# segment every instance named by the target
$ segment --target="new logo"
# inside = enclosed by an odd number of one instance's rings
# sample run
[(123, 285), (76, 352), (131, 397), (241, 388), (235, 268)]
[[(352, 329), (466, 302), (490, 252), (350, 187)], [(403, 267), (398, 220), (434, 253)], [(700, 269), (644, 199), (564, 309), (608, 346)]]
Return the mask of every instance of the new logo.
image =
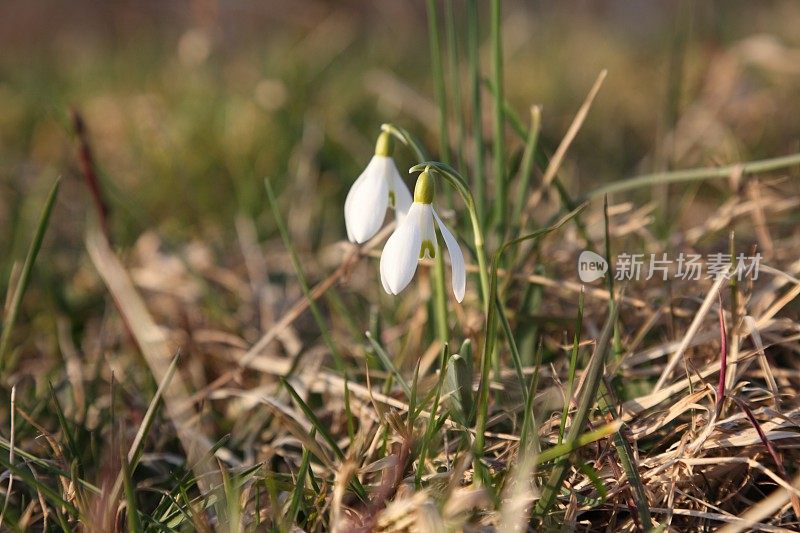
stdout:
[(590, 283), (605, 276), (608, 271), (608, 264), (605, 258), (594, 252), (585, 249), (580, 255), (578, 259), (578, 275), (581, 281), (585, 283)]

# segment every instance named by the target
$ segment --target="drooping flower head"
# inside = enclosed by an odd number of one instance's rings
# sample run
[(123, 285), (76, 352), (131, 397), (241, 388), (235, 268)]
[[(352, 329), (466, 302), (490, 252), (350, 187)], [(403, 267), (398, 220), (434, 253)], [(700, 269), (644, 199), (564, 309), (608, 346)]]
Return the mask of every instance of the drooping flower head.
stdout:
[(432, 206), (433, 194), (433, 184), (428, 168), (419, 175), (415, 188), (413, 204), (388, 240), (383, 250), (380, 261), (381, 280), (384, 290), (390, 294), (399, 294), (410, 282), (413, 277), (420, 259), (427, 258), (431, 259), (443, 252), (434, 229), (437, 225), (445, 242), (452, 266), (452, 287), (457, 301), (461, 302), (464, 298), (466, 281), (465, 263), (463, 254), (455, 238), (445, 225)]
[(356, 243), (364, 243), (375, 235), (381, 227), (385, 218), (387, 207), (393, 208), (396, 213), (398, 225), (408, 211), (412, 201), (410, 192), (403, 181), (392, 157), (393, 149), (393, 139), (390, 133), (383, 131), (378, 138), (374, 155), (365, 169), (351, 187), (346, 198), (344, 210), (347, 234), (350, 241)]

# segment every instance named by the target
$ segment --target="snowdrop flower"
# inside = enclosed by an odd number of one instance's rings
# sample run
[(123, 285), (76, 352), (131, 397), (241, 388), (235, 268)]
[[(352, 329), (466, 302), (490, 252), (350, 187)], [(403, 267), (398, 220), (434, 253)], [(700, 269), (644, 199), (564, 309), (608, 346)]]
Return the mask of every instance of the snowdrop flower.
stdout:
[(415, 187), (413, 204), (385, 245), (380, 260), (380, 271), (383, 288), (387, 293), (396, 295), (404, 289), (412, 279), (417, 268), (418, 260), (424, 258), (435, 258), (437, 253), (441, 253), (441, 248), (436, 235), (434, 221), (438, 226), (447, 247), (452, 267), (452, 287), (457, 301), (462, 302), (465, 293), (466, 277), (464, 256), (455, 238), (445, 226), (432, 206), (433, 190), (432, 179), (427, 169), (420, 174)]
[(393, 138), (389, 132), (381, 132), (376, 145), (375, 154), (359, 177), (353, 184), (347, 196), (344, 209), (347, 234), (350, 241), (356, 243), (364, 243), (375, 235), (383, 223), (387, 207), (395, 208), (398, 225), (408, 211), (412, 201), (410, 192), (403, 181), (391, 155), (393, 150)]

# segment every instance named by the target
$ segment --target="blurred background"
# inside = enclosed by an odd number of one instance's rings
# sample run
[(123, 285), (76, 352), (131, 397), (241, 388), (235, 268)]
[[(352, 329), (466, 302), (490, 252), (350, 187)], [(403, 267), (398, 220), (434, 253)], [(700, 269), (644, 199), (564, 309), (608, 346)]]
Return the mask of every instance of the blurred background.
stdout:
[[(417, 133), (435, 154), (436, 112), (432, 88), (424, 1), (144, 1), (49, 1), (5, 0), (0, 7), (0, 247), (4, 254), (21, 254), (28, 242), (14, 240), (19, 224), (29, 225), (54, 177), (63, 176), (64, 187), (47, 247), (79, 248), (89, 200), (80, 178), (76, 142), (68, 110), (74, 107), (82, 112), (109, 200), (117, 242), (130, 245), (146, 229), (156, 229), (167, 240), (196, 237), (224, 244), (232, 234), (235, 214), (253, 215), (261, 232), (271, 225), (264, 209), (263, 177), (271, 176), (288, 192), (282, 199), (293, 210), (295, 234), (307, 236), (298, 246), (312, 248), (344, 237), (341, 204), (348, 187), (368, 160), (380, 123), (391, 120)], [(526, 124), (530, 104), (543, 106), (543, 145), (553, 151), (601, 68), (610, 72), (562, 172), (575, 197), (596, 184), (658, 169), (735, 162), (797, 151), (800, 74), (800, 4), (793, 1), (630, 2), (622, 0), (547, 2), (504, 1), (504, 53), (507, 96)], [(455, 4), (458, 54), (465, 55), (463, 1)], [(489, 74), (488, 7), (483, 5), (482, 68)], [(492, 131), (489, 93), (484, 96), (486, 131)], [(512, 149), (522, 143), (509, 134)]]
[[(433, 93), (425, 3), (420, 1), (112, 1), (48, 1), (6, 0), (0, 4), (0, 248), (4, 257), (0, 288), (5, 294), (13, 267), (23, 259), (48, 189), (59, 175), (63, 185), (23, 309), (25, 321), (18, 334), (20, 370), (47, 360), (55, 372), (60, 363), (47, 348), (58, 337), (61, 351), (73, 341), (89, 352), (105, 325), (108, 296), (84, 250), (86, 225), (96, 223), (92, 200), (81, 173), (72, 110), (81, 113), (110, 211), (111, 232), (139, 287), (147, 290), (160, 323), (176, 328), (175, 346), (184, 346), (189, 329), (213, 325), (251, 344), (302, 292), (284, 280), (294, 275), (266, 205), (263, 178), (272, 179), (287, 217), (291, 235), (313, 282), (332, 272), (341, 259), (324, 252), (345, 238), (342, 207), (347, 190), (369, 160), (381, 122), (392, 121), (413, 131), (437, 154), (437, 114)], [(502, 6), (506, 96), (527, 127), (528, 108), (536, 103), (544, 108), (541, 146), (552, 154), (601, 69), (609, 75), (561, 169), (561, 178), (574, 199), (603, 183), (657, 170), (725, 164), (798, 152), (800, 101), (800, 3), (793, 1), (630, 2), (626, 0), (529, 2), (507, 0)], [(371, 304), (381, 293), (373, 264), (351, 283), (372, 297), (348, 301), (359, 320), (347, 324), (348, 312), (338, 313), (341, 330), (360, 336)], [(457, 69), (446, 63), (446, 74), (461, 80), (462, 102), (467, 109), (464, 2), (455, 1), (454, 10)], [(488, 6), (481, 2), (481, 70), (489, 75)], [(715, 207), (722, 202), (724, 183), (699, 189)], [(491, 95), (485, 88), (483, 103), (487, 146), (491, 141)], [(708, 215), (703, 209), (683, 213), (678, 223), (688, 227)], [(523, 143), (508, 128), (508, 149), (519, 154)], [(415, 163), (406, 150), (397, 151), (401, 170)], [(159, 308), (157, 297), (166, 294), (182, 303)], [(451, 117), (465, 116), (449, 93)], [(272, 291), (266, 299), (253, 295), (261, 290)]]

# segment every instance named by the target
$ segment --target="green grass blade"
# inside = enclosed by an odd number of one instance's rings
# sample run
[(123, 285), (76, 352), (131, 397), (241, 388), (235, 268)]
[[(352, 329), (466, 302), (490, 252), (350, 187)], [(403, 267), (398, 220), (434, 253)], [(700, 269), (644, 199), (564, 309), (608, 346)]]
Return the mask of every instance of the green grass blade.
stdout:
[(287, 380), (281, 378), (281, 383), (290, 394), (294, 400), (317, 431), (330, 446), (339, 459), (342, 460), (346, 457), (343, 452), (332, 435), (316, 416), (314, 412), (300, 396)]
[(11, 334), (18, 317), (24, 295), (29, 285), (34, 264), (40, 250), (58, 193), (60, 185), (60, 177), (54, 183), (47, 198), (22, 268), (19, 279), (14, 292), (8, 312), (4, 319), (3, 330), (0, 336), (0, 372), (4, 369), (6, 355), (8, 348)]
[(54, 389), (52, 383), (48, 383), (51, 397), (55, 406), (55, 410), (57, 417), (66, 445), (68, 451), (70, 455), (70, 460), (80, 460), (82, 456), (80, 452), (73, 434)]
[(477, 0), (467, 0), (467, 12), (468, 72), (471, 106), (473, 149), (474, 160), (472, 169), (473, 177), (472, 187), (475, 197), (475, 205), (478, 220), (482, 229), (486, 219), (486, 185), (485, 181), (482, 110), (481, 99), (481, 80), (479, 61), (479, 17)]
[(520, 354), (503, 304), (498, 295), (495, 299), (496, 309), (504, 335), (507, 341), (511, 352), (514, 369), (518, 379), (523, 398), (523, 403), (528, 404), (528, 392), (526, 383), (523, 372), (523, 367)]
[(409, 401), (414, 397), (413, 391), (402, 375), (392, 362), (390, 358), (383, 348), (371, 334), (370, 332), (365, 332), (366, 336), (386, 371), (390, 373), (397, 381), (401, 386)]
[[(607, 437), (617, 431), (622, 423), (619, 422), (614, 422), (600, 426), (594, 430), (579, 435), (560, 444), (547, 449), (541, 452), (537, 458), (536, 464), (542, 464), (568, 455), (581, 447), (596, 441)], [(546, 492), (548, 487), (544, 487)]]
[(351, 408), (350, 393), (347, 376), (345, 376), (343, 382), (344, 380), (344, 404), (346, 417), (348, 436), (351, 444), (353, 443), (355, 436), (355, 430), (354, 419)]
[[(303, 502), (304, 499), (305, 481), (310, 465), (310, 453), (308, 449), (304, 448), (294, 490), (292, 492), (290, 503), (286, 517), (286, 525), (288, 529), (296, 523), (297, 518), (301, 505), (304, 507)], [(316, 431), (312, 427), (311, 437), (314, 438)]]
[(660, 172), (638, 176), (614, 182), (591, 191), (585, 198), (589, 199), (599, 197), (608, 194), (652, 186), (654, 184), (659, 184), (698, 181), (719, 178), (727, 178), (734, 172), (743, 177), (749, 174), (754, 174), (788, 168), (800, 164), (800, 153), (785, 156), (717, 167), (708, 167), (676, 171)]
[(428, 27), (428, 33), (431, 61), (431, 70), (438, 110), (439, 126), (439, 148), (442, 161), (450, 163), (449, 144), (449, 139), (446, 94), (440, 42), (438, 19), (436, 5), (436, 0), (426, 0), (426, 8)]
[(491, 0), (491, 41), (493, 74), (493, 83), (495, 90), (493, 103), (494, 133), (493, 153), (494, 167), (495, 221), (502, 236), (506, 225), (507, 185), (505, 166), (505, 116), (503, 108), (504, 97), (502, 42), (502, 34), (501, 30), (502, 20), (501, 0)]
[(455, 124), (456, 124), (456, 136), (454, 161), (460, 169), (466, 168), (464, 159), (465, 135), (465, 122), (462, 98), (459, 56), (459, 49), (457, 41), (457, 35), (454, 4), (454, 0), (445, 0), (445, 30), (448, 53), (447, 57), (450, 77), (450, 86), (452, 94)]
[[(325, 426), (317, 417), (311, 409), (286, 379), (280, 378), (281, 383), (289, 393), (316, 430), (331, 447), (340, 460), (345, 460), (345, 455), (334, 438)], [(366, 492), (360, 482), (354, 478), (351, 483), (356, 493), (362, 500), (366, 500)]]
[(528, 199), (528, 189), (533, 172), (535, 158), (541, 126), (541, 108), (538, 106), (531, 106), (531, 125), (527, 137), (520, 169), (520, 180), (517, 195), (518, 197), (513, 210), (512, 220), (519, 224), (522, 211)]
[(428, 421), (426, 432), (422, 441), (415, 478), (415, 486), (420, 489), (422, 476), (425, 470), (425, 465), (432, 438), (436, 431), (435, 430), (438, 425), (436, 418), (436, 414), (438, 410), (441, 392), (445, 379), (449, 355), (448, 346), (445, 344), (442, 349), (440, 372), (439, 378), (436, 387), (433, 403), (430, 410), (431, 416)]
[(139, 519), (138, 508), (136, 501), (134, 485), (132, 479), (132, 472), (127, 458), (124, 453), (120, 453), (122, 463), (123, 485), (127, 504), (126, 515), (128, 531), (136, 533), (143, 531), (142, 525)]
[[(486, 331), (482, 360), (481, 378), (476, 408), (475, 444), (474, 442), (476, 471), (482, 471), (480, 460), (482, 458), (485, 438), (484, 434), (488, 417), (489, 387), (491, 356), (494, 352), (496, 339), (496, 305), (491, 305), (487, 316)], [(579, 213), (585, 206), (585, 204), (565, 216), (553, 225), (505, 243), (494, 255), (491, 270), (491, 277), (489, 293), (493, 299), (497, 297), (497, 274), (501, 257), (508, 248), (525, 241), (538, 239), (558, 229)]]
[[(131, 474), (135, 472), (143, 452), (144, 443), (151, 429), (161, 401), (164, 392), (169, 386), (176, 370), (179, 357), (179, 353), (174, 358), (157, 389), (155, 394), (150, 403), (132, 443), (126, 458), (126, 467), (130, 470)], [(119, 493), (122, 487), (124, 471), (121, 470), (112, 489), (110, 501), (115, 502), (119, 497)]]
[(535, 398), (538, 385), (539, 372), (542, 358), (543, 347), (540, 343), (536, 350), (534, 365), (534, 371), (530, 383), (530, 387), (524, 407), (523, 420), (522, 428), (520, 438), (519, 453), (527, 453), (529, 446), (528, 441), (531, 440), (531, 448), (534, 453), (539, 454), (541, 450), (538, 431), (538, 426), (533, 408), (533, 402)]
[[(60, 489), (55, 489), (32, 475), (30, 471), (26, 468), (11, 464), (6, 456), (0, 454), (0, 466), (10, 471), (16, 479), (26, 485), (32, 490), (38, 491), (52, 504), (56, 507), (63, 507), (71, 516), (78, 517), (79, 513), (76, 507), (62, 498)], [(69, 477), (68, 473), (65, 477)]]
[[(562, 446), (572, 446), (577, 440), (582, 429), (588, 420), (591, 408), (594, 403), (601, 380), (609, 348), (611, 336), (618, 312), (618, 307), (614, 304), (609, 314), (587, 368), (575, 416), (568, 432), (566, 441), (554, 448)], [(568, 471), (568, 460), (561, 460), (555, 465), (543, 490), (541, 498), (537, 503), (534, 512), (539, 516), (544, 516), (550, 509), (554, 503), (558, 492)], [(552, 448), (541, 454), (545, 456)]]
[(576, 327), (572, 350), (570, 356), (570, 360), (568, 374), (567, 390), (565, 394), (565, 400), (560, 423), (558, 443), (560, 444), (563, 440), (564, 433), (572, 397), (574, 390), (575, 376), (576, 372), (583, 318), (585, 293), (583, 286), (579, 295), (578, 310), (578, 317), (576, 321)]
[(445, 381), (445, 402), (452, 417), (461, 424), (465, 426), (469, 424), (471, 415), (473, 410), (472, 393), (471, 348), (471, 342), (466, 339), (459, 353), (451, 356), (448, 362)]
[(316, 302), (311, 294), (310, 288), (282, 216), (271, 184), (269, 179), (265, 179), (265, 186), (270, 207), (273, 216), (284, 244), (289, 252), (292, 264), (302, 290), (309, 304), (309, 308), (320, 331), (324, 342), (328, 348), (334, 361), (337, 370), (343, 373), (345, 369), (344, 362), (338, 349), (333, 341), (327, 324)]
[[(622, 425), (620, 420), (621, 427), (613, 433), (612, 441), (625, 473), (633, 496), (639, 521), (646, 531), (651, 529), (652, 521), (645, 489), (638, 470), (630, 443), (622, 432)], [(609, 398), (611, 394), (605, 381), (601, 381), (600, 385), (599, 408), (608, 417), (618, 419)]]

